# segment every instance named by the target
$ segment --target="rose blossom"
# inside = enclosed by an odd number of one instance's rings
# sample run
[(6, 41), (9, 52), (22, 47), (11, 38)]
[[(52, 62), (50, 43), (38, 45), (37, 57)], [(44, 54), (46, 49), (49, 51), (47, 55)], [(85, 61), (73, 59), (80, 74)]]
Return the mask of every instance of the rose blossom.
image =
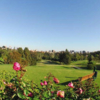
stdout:
[(53, 78), (53, 80), (55, 83), (59, 83), (59, 80), (57, 78)]
[(31, 92), (27, 95), (30, 97), (34, 96), (33, 95)]
[(82, 88), (80, 88), (75, 92), (78, 94), (82, 94), (83, 92)]
[(13, 69), (17, 71), (20, 70), (20, 64), (17, 62), (15, 62), (13, 66)]
[(44, 85), (47, 85), (47, 81), (44, 81)]
[(68, 84), (69, 87), (74, 88), (73, 83), (72, 82)]
[(45, 84), (42, 82), (39, 84), (42, 86)]
[(80, 87), (79, 90), (79, 94), (82, 94), (83, 91)]
[(51, 91), (52, 95), (54, 92), (55, 91)]
[(64, 91), (59, 90), (58, 92), (57, 90), (57, 96), (62, 97), (60, 98), (64, 98)]

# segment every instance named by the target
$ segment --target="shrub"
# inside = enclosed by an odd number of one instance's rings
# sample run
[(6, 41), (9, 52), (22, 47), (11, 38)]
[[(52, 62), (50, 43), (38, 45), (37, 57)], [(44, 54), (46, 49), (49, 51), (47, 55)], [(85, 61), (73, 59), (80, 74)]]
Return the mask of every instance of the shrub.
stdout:
[(8, 54), (7, 60), (8, 64), (12, 64), (17, 61), (17, 62), (21, 62), (21, 54), (18, 52), (13, 50), (13, 51)]
[(21, 64), (25, 66), (28, 66), (28, 61), (25, 59), (21, 59)]
[(0, 64), (3, 64), (4, 63), (4, 59), (0, 57)]
[(93, 62), (88, 62), (87, 67), (87, 69), (94, 69), (94, 68), (96, 64)]

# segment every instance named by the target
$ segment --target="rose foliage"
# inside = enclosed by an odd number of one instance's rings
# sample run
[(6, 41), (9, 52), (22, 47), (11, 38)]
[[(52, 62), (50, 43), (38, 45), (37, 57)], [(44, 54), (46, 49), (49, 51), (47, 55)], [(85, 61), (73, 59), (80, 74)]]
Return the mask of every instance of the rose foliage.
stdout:
[[(0, 100), (87, 100), (84, 98), (88, 98), (88, 100), (100, 100), (100, 90), (98, 86), (94, 82), (92, 79), (87, 80), (89, 81), (82, 82), (78, 81), (73, 83), (71, 82), (66, 85), (64, 90), (61, 90), (58, 86), (60, 81), (54, 76), (51, 73), (46, 76), (45, 79), (46, 80), (41, 80), (40, 85), (41, 86), (39, 86), (32, 81), (26, 81), (23, 77), (26, 71), (25, 68), (26, 67), (21, 65), (17, 62), (15, 62), (13, 66), (14, 71), (15, 69), (16, 74), (15, 76), (7, 73), (7, 72), (0, 73)], [(54, 83), (55, 85), (53, 85)], [(57, 83), (58, 85), (56, 85)]]

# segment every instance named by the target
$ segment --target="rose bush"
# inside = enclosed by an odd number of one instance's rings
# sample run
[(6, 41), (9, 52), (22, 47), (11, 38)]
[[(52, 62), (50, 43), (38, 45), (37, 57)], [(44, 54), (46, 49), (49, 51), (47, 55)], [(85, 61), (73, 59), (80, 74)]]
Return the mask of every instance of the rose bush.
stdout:
[[(13, 68), (16, 72), (16, 75), (11, 75), (10, 79), (8, 74), (0, 74), (0, 100), (84, 100), (84, 98), (90, 98), (92, 100), (100, 100), (100, 90), (98, 86), (94, 82), (92, 79), (88, 79), (90, 80), (83, 82), (85, 83), (80, 82), (80, 81), (72, 83), (73, 82), (68, 83), (65, 88), (64, 91), (59, 89), (61, 88), (57, 86), (56, 85), (57, 84), (59, 84), (59, 80), (54, 76), (50, 73), (47, 77), (46, 75), (45, 80), (41, 80), (40, 85), (41, 85), (40, 87), (32, 81), (27, 81), (24, 79), (23, 78), (24, 73), (25, 75), (26, 70), (24, 69), (25, 67), (21, 65), (17, 62), (15, 62), (13, 66)], [(52, 84), (56, 84), (54, 85)], [(5, 78), (4, 76), (5, 75)]]

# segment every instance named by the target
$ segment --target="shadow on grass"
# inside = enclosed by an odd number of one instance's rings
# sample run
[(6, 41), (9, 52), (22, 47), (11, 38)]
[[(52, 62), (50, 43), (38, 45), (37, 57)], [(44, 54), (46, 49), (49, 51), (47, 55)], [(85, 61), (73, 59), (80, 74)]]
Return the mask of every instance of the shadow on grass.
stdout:
[(99, 70), (100, 70), (100, 65), (96, 65), (96, 69)]
[[(100, 65), (96, 65), (96, 70), (100, 70)], [(86, 68), (88, 67), (79, 67), (84, 70), (90, 70)]]
[(75, 64), (78, 65), (83, 66), (87, 66), (87, 64)]
[[(100, 70), (100, 65), (96, 65), (96, 70)], [(88, 67), (81, 67), (79, 68), (86, 70), (90, 70), (86, 68)]]
[(73, 67), (67, 67), (63, 66), (63, 68), (69, 69), (73, 69), (82, 70), (87, 70), (87, 67), (83, 67), (83, 66), (78, 68), (80, 68), (80, 69)]
[(78, 78), (76, 77), (64, 77), (67, 78)]
[(88, 68), (86, 67), (79, 67), (82, 69), (86, 70)]
[(60, 65), (60, 64), (54, 61), (45, 61), (47, 62), (43, 62), (43, 64), (53, 64)]
[(62, 66), (63, 68), (70, 69), (75, 69), (72, 67), (68, 67)]
[(78, 82), (78, 79), (74, 80), (68, 81), (66, 82), (60, 83), (57, 85), (68, 85), (68, 83), (73, 82)]

